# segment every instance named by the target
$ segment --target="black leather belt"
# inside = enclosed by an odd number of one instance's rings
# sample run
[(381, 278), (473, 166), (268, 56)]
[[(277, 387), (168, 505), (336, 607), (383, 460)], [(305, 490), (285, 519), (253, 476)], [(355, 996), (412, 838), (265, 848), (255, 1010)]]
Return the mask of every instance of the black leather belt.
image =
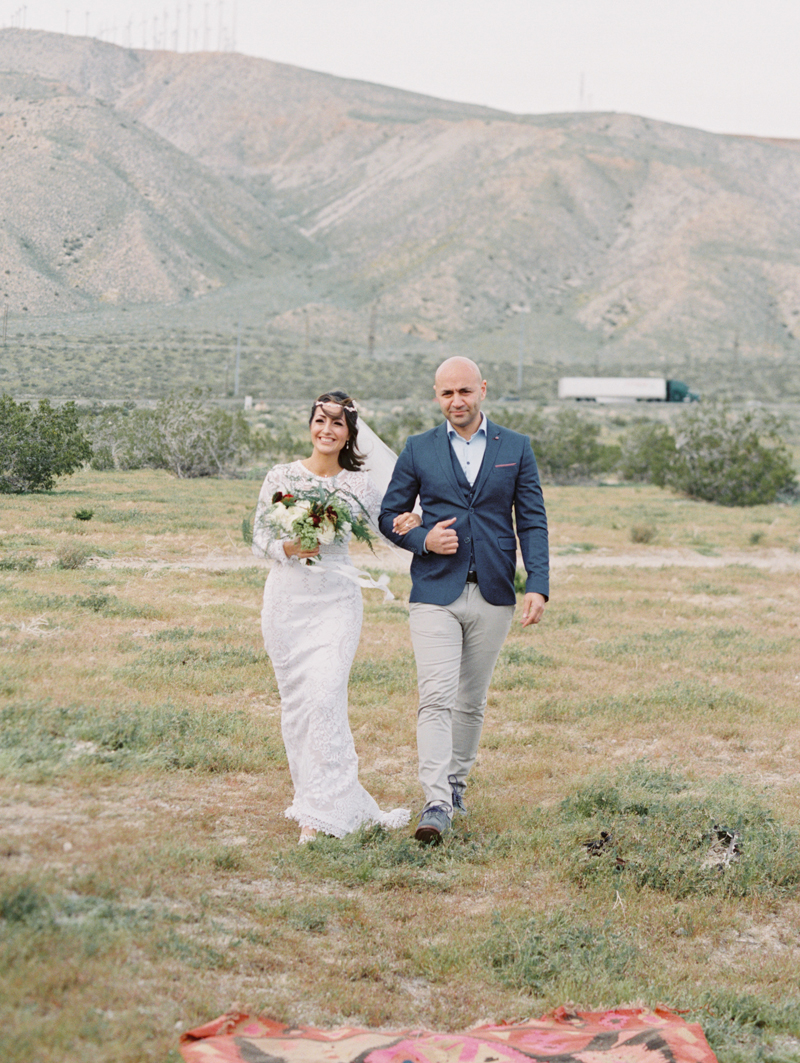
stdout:
[(477, 584), (478, 580), (477, 571), (471, 570), (467, 573), (466, 580), (467, 583), (472, 583)]

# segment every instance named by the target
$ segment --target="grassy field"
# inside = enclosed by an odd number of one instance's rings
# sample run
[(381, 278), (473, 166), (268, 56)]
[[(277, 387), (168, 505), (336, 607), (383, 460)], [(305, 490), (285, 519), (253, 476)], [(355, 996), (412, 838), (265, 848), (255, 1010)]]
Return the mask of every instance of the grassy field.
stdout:
[[(406, 828), (296, 846), (296, 828), (281, 815), (291, 799), (275, 683), (258, 628), (264, 572), (241, 541), (240, 524), (256, 501), (253, 481), (183, 481), (145, 472), (78, 474), (47, 495), (0, 499), (0, 1015), (0, 1058), (6, 1063), (176, 1062), (179, 1032), (235, 1007), (295, 1022), (448, 1028), (535, 1016), (567, 1001), (583, 1007), (661, 1003), (700, 1021), (722, 1063), (800, 1060), (800, 844), (800, 506), (726, 510), (645, 487), (549, 488), (554, 588), (544, 623), (533, 632), (514, 628), (496, 670), (481, 752), (467, 795), (470, 813), (438, 849), (420, 849)], [(384, 807), (420, 805), (415, 769), (415, 676), (405, 616), (409, 579), (393, 555), (365, 555), (365, 565), (391, 568), (395, 603), (365, 591), (365, 628), (351, 683), (351, 719), (364, 782)]]

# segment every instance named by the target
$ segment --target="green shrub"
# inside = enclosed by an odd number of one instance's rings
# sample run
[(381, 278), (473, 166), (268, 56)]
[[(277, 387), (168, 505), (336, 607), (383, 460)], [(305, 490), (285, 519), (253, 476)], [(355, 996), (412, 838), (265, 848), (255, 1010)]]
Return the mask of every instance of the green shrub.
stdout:
[(748, 506), (772, 503), (781, 492), (791, 490), (796, 480), (790, 454), (781, 437), (782, 421), (758, 409), (737, 414), (722, 406), (710, 406), (689, 410), (683, 414), (675, 429), (675, 455), (666, 476), (666, 483), (692, 497), (729, 506)]
[(230, 475), (260, 449), (258, 440), (252, 436), (249, 424), (240, 411), (232, 413), (203, 402), (201, 391), (197, 390), (186, 396), (173, 394), (160, 401), (154, 409), (113, 408), (96, 416), (92, 429), (93, 447), (92, 467), (102, 470), (112, 468), (131, 469), (148, 467), (166, 469), (180, 478)]
[(651, 525), (643, 524), (638, 524), (631, 527), (630, 536), (632, 542), (637, 543), (644, 544), (653, 542), (657, 536), (657, 529)]
[(664, 425), (647, 422), (643, 422), (633, 426), (630, 431), (623, 436), (621, 442), (621, 458), (618, 470), (623, 479), (630, 481), (649, 482), (661, 487), (666, 485), (670, 467), (675, 457), (676, 447), (675, 441), (668, 427)]
[(530, 437), (542, 480), (560, 484), (565, 484), (588, 480), (612, 471), (618, 464), (620, 455), (619, 446), (600, 442), (601, 425), (574, 409), (562, 408), (553, 416), (547, 416), (542, 413), (508, 415), (502, 418), (505, 425)]
[(67, 570), (73, 570), (83, 567), (92, 555), (92, 549), (82, 543), (67, 543), (60, 546), (57, 552), (57, 556), (56, 567)]
[(59, 409), (54, 409), (47, 400), (41, 400), (35, 410), (28, 402), (18, 403), (5, 394), (0, 397), (0, 493), (26, 493), (51, 490), (59, 476), (70, 475), (91, 459), (91, 444), (79, 427), (78, 414), (74, 402), (68, 402)]
[(425, 432), (442, 421), (438, 410), (420, 410), (415, 406), (395, 411), (389, 415), (377, 418), (373, 426), (374, 430), (389, 447), (399, 454), (409, 436)]
[(781, 437), (783, 423), (772, 415), (760, 410), (751, 410), (738, 414), (722, 406), (712, 405), (685, 410), (676, 422), (674, 433), (665, 425), (643, 422), (636, 424), (622, 438), (619, 471), (625, 480), (649, 482), (661, 487), (669, 486), (694, 498), (730, 506), (769, 504), (782, 495), (796, 493), (795, 475), (790, 454)]

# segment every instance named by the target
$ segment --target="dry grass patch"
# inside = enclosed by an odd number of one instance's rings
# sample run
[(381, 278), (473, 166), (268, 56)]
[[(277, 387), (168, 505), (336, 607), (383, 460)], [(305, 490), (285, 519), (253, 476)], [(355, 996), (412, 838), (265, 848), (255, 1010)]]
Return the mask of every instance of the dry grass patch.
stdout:
[[(161, 473), (82, 473), (52, 495), (4, 499), (0, 524), (0, 930), (3, 1060), (176, 1061), (177, 1031), (236, 1005), (296, 1022), (455, 1027), (540, 1013), (569, 999), (588, 1008), (639, 1001), (688, 1009), (726, 1061), (792, 1060), (800, 1034), (796, 935), (798, 856), (798, 584), (794, 576), (741, 563), (798, 548), (798, 507), (732, 511), (681, 500), (651, 488), (552, 488), (547, 492), (558, 566), (545, 622), (533, 632), (514, 627), (498, 664), (479, 761), (467, 792), (470, 811), (438, 850), (420, 849), (407, 832), (364, 831), (340, 842), (324, 838), (301, 850), (283, 813), (292, 790), (281, 742), (277, 692), (258, 626), (265, 569), (251, 559), (238, 530), (258, 491), (256, 482), (176, 481)], [(418, 805), (415, 740), (416, 684), (405, 610), (409, 580), (398, 557), (366, 554), (359, 564), (392, 567), (393, 604), (366, 592), (364, 631), (352, 678), (351, 717), (364, 780), (383, 806)], [(673, 545), (719, 567), (633, 568), (629, 558)], [(740, 833), (740, 855), (723, 873), (704, 863), (715, 844), (715, 824)], [(59, 551), (77, 544), (91, 547), (82, 565), (59, 566)], [(584, 568), (572, 563), (603, 551), (614, 567)], [(634, 525), (658, 530), (652, 542), (631, 543)]]

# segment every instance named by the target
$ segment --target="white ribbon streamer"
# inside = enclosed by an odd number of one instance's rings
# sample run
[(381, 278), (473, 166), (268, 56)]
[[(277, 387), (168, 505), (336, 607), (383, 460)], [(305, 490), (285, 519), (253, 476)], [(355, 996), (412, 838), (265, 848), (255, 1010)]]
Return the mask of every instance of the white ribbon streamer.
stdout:
[(384, 594), (384, 602), (393, 601), (395, 597), (389, 588), (389, 575), (383, 572), (376, 581), (367, 571), (357, 569), (352, 564), (335, 562), (331, 564), (332, 559), (316, 559), (312, 563), (305, 566), (312, 571), (335, 571), (350, 581), (362, 588), (382, 590)]

